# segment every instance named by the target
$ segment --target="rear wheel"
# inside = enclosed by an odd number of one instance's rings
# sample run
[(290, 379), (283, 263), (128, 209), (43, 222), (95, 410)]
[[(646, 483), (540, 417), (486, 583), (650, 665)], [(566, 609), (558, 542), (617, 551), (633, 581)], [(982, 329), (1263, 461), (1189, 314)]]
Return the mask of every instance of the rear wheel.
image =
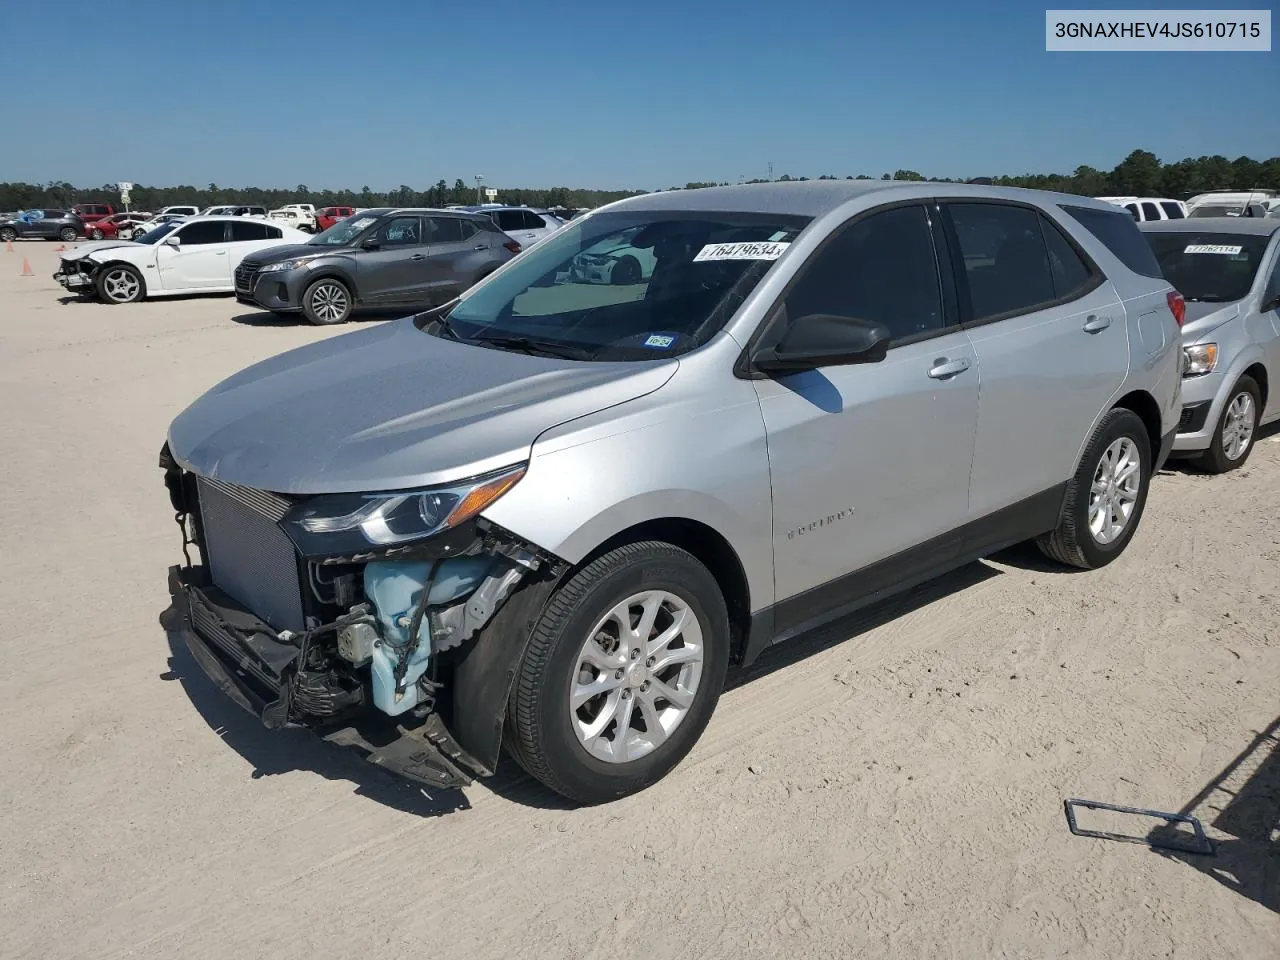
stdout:
[(143, 280), (138, 271), (130, 265), (116, 264), (101, 269), (96, 282), (97, 290), (101, 299), (107, 303), (116, 304), (134, 302), (143, 298), (145, 291)]
[(639, 283), (642, 278), (642, 269), (638, 260), (634, 256), (626, 255), (619, 259), (615, 264), (610, 276), (612, 285), (633, 285)]
[(59, 238), (64, 242), (70, 243), (75, 241), (78, 237), (77, 231), (71, 227), (63, 227), (59, 233)]
[(723, 687), (729, 655), (729, 626), (725, 603), (713, 575), (691, 554), (663, 542), (642, 542), (609, 551), (576, 573), (554, 594), (533, 630), (510, 696), (507, 747), (525, 769), (551, 789), (582, 804), (604, 802), (641, 790), (662, 778), (684, 758), (707, 724)]
[(1145, 505), (1150, 478), (1152, 456), (1149, 435), (1141, 419), (1130, 410), (1117, 407), (1103, 417), (1086, 447), (1075, 475), (1068, 485), (1062, 518), (1057, 529), (1037, 539), (1038, 546), (1048, 556), (1064, 564), (1086, 569), (1095, 569), (1111, 562), (1123, 552), (1135, 532)]
[(331, 278), (323, 278), (309, 285), (303, 296), (303, 313), (310, 322), (317, 325), (330, 325), (344, 322), (349, 318), (352, 307), (352, 298), (349, 290), (341, 281)]
[(1212, 473), (1223, 473), (1237, 468), (1244, 464), (1250, 455), (1261, 409), (1261, 392), (1256, 382), (1246, 374), (1237, 381), (1224, 407), (1209, 448), (1196, 461), (1200, 468)]
[(8, 243), (14, 241), (18, 236), (17, 232), (11, 227), (0, 228), (0, 241)]

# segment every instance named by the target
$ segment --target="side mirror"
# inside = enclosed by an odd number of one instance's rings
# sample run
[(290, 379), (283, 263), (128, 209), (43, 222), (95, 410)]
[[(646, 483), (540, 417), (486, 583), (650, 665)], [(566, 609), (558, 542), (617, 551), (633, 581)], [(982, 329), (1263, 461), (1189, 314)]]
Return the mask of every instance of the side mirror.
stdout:
[(878, 362), (885, 358), (891, 337), (890, 331), (881, 324), (855, 318), (828, 314), (813, 314), (796, 318), (775, 346), (760, 350), (752, 360), (756, 368), (769, 373), (797, 372), (828, 366)]
[(1280, 309), (1280, 292), (1272, 293), (1269, 297), (1265, 297), (1263, 302), (1260, 307), (1260, 312), (1265, 313), (1273, 310)]
[(381, 245), (379, 240), (375, 237), (370, 237), (361, 243), (362, 248), (368, 250), (375, 250), (379, 249)]
[(165, 237), (164, 244), (178, 249), (181, 245), (181, 240), (176, 234)]

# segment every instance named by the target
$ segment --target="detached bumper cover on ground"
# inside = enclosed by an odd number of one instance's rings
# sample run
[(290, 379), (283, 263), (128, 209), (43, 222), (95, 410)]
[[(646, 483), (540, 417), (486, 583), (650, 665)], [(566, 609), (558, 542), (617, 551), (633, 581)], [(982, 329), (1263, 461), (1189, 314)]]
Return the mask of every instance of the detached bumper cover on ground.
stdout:
[(294, 704), (305, 703), (307, 714), (344, 712), (343, 693), (325, 688), (322, 679), (299, 669), (308, 635), (299, 636), (297, 645), (280, 641), (272, 628), (209, 585), (202, 568), (172, 566), (168, 578), (174, 617), (167, 627), (180, 632), (195, 661), (223, 693), (270, 728), (307, 726), (328, 742), (359, 748), (369, 760), (405, 778), (438, 788), (467, 786), (474, 777), (493, 773), (462, 751), (436, 713), (414, 727), (365, 713), (356, 724), (337, 720), (329, 724), (298, 723)]

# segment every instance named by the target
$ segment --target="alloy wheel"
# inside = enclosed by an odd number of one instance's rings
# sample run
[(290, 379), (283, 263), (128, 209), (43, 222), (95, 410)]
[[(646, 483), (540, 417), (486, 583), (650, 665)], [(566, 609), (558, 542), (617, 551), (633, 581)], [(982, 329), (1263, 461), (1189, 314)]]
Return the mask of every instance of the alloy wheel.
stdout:
[(615, 605), (597, 622), (582, 647), (576, 661), (569, 699), (570, 721), (580, 743), (595, 758), (612, 763), (624, 763), (642, 758), (662, 745), (690, 713), (702, 678), (704, 651), (702, 625), (688, 603), (671, 592), (656, 590), (636, 594)]
[(1142, 461), (1136, 442), (1128, 436), (1116, 439), (1105, 450), (1095, 471), (1090, 491), (1088, 517), (1090, 532), (1097, 543), (1104, 545), (1112, 543), (1124, 533), (1136, 506), (1141, 488), (1142, 474)]
[(312, 294), (311, 302), (312, 308), (317, 317), (326, 322), (334, 322), (341, 319), (347, 310), (347, 294), (338, 284), (326, 283), (316, 287)]
[(103, 280), (103, 289), (111, 300), (122, 303), (131, 301), (136, 298), (140, 287), (139, 280), (131, 271), (124, 269), (116, 269), (108, 272)]
[(1222, 433), (1223, 452), (1230, 461), (1239, 460), (1247, 451), (1252, 440), (1255, 426), (1255, 406), (1252, 396), (1247, 392), (1241, 391), (1232, 399), (1227, 408)]

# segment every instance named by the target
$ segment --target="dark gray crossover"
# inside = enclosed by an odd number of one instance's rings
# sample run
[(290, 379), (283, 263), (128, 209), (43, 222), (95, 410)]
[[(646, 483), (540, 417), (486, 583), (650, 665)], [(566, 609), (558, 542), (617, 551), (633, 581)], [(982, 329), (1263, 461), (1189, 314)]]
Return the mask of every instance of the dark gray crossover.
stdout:
[(8, 242), (21, 238), (58, 239), (70, 243), (85, 237), (85, 223), (75, 212), (58, 209), (38, 209), (23, 211), (0, 223), (0, 242)]
[(339, 222), (304, 244), (280, 246), (244, 257), (233, 276), (237, 299), (282, 314), (301, 312), (312, 324), (342, 324), (359, 307), (430, 306), (448, 302), (521, 251), (521, 245), (499, 230), (491, 218), (459, 211), (412, 208), (380, 208), (361, 212)]
[[(221, 689), (272, 727), (299, 725), (365, 751), (382, 767), (437, 787), (492, 774), (503, 749), (543, 783), (578, 802), (603, 802), (660, 779), (687, 754), (711, 717), (729, 668), (863, 605), (1025, 539), (1062, 565), (1096, 569), (1119, 558), (1139, 527), (1150, 479), (1170, 452), (1180, 411), (1182, 304), (1127, 211), (1088, 198), (960, 184), (820, 181), (673, 191), (626, 199), (574, 220), (450, 302), (414, 316), (324, 340), (258, 363), (214, 387), (173, 420), (160, 460), (188, 559), (169, 571), (174, 627)], [(607, 285), (572, 268), (591, 249), (653, 265), (646, 276)]]

